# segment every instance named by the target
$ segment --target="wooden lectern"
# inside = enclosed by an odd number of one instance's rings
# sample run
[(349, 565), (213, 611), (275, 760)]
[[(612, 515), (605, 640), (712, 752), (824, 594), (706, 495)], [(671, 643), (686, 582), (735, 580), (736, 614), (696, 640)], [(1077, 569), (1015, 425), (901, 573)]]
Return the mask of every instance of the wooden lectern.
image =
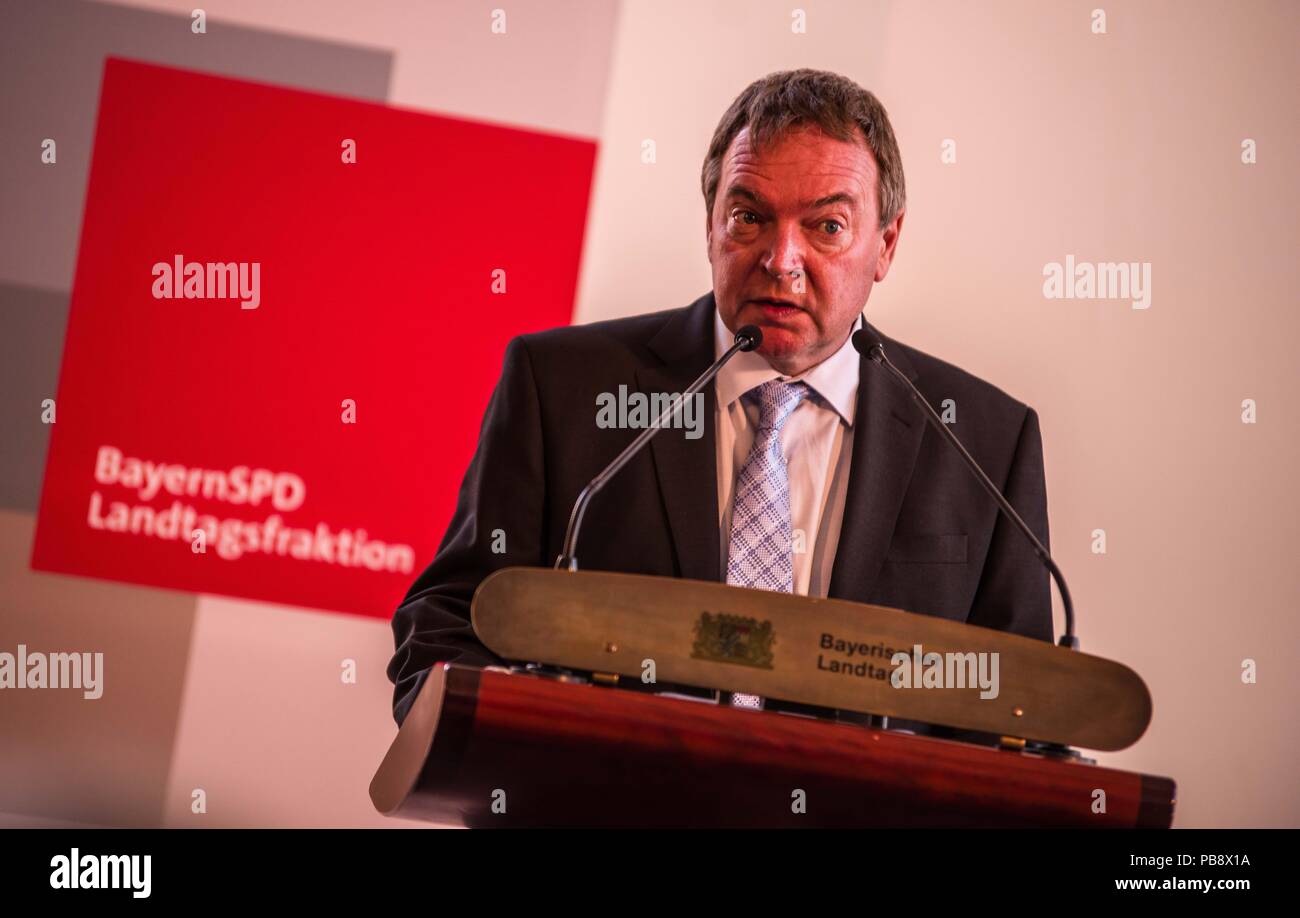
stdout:
[[(535, 665), (481, 669), (446, 663), (433, 667), (370, 787), (372, 800), (381, 813), (464, 826), (796, 827), (1170, 827), (1176, 790), (1170, 779), (1096, 767), (1068, 747), (1116, 750), (1136, 742), (1150, 721), (1152, 700), (1139, 675), (1121, 664), (1029, 638), (878, 606), (692, 581), (613, 573), (506, 568), (485, 579), (473, 598), (472, 619), (478, 637), (502, 658)], [(1002, 747), (983, 746), (864, 726), (890, 716), (1002, 737)], [(724, 690), (775, 699), (820, 716), (718, 705)], [(961, 676), (979, 660), (997, 664), (994, 683), (977, 685)], [(903, 679), (920, 661), (923, 647), (931, 678)], [(708, 701), (664, 692), (667, 686), (710, 694)]]
[[(1171, 780), (1017, 751), (985, 747), (774, 712), (743, 709), (527, 674), (444, 664), (432, 670), (369, 789), (375, 806), (387, 815), (472, 827), (574, 826), (587, 827), (1170, 827), (1176, 790)], [(1096, 812), (1099, 790), (1105, 793), (1105, 812)]]

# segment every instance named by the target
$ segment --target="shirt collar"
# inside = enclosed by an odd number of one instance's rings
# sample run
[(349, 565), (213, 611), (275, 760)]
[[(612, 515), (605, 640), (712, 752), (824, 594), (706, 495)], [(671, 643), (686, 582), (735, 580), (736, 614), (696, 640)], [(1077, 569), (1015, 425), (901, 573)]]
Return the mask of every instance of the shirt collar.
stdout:
[[(715, 379), (715, 389), (720, 407), (725, 410), (747, 391), (772, 379), (804, 381), (820, 398), (839, 414), (847, 426), (852, 427), (854, 422), (860, 365), (860, 356), (852, 345), (851, 334), (834, 354), (797, 376), (787, 377), (777, 371), (757, 352), (739, 352), (724, 366)], [(721, 356), (734, 342), (734, 335), (726, 328), (719, 311), (714, 309), (715, 359)], [(863, 320), (860, 314), (853, 327), (854, 331), (862, 327)]]

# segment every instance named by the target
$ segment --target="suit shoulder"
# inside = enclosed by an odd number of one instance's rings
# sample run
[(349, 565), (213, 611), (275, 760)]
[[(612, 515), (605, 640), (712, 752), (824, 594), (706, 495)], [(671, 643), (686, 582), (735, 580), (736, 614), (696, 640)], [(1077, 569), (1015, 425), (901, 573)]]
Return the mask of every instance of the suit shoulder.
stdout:
[(680, 308), (579, 325), (564, 326), (519, 336), (516, 340), (522, 343), (535, 358), (556, 357), (569, 360), (585, 355), (620, 353), (632, 350), (639, 351), (663, 327), (687, 310)]
[(916, 384), (938, 410), (944, 399), (952, 399), (956, 403), (959, 416), (973, 413), (994, 422), (1015, 426), (1017, 432), (1031, 407), (997, 386), (956, 365), (898, 341), (893, 344), (903, 351), (917, 372)]

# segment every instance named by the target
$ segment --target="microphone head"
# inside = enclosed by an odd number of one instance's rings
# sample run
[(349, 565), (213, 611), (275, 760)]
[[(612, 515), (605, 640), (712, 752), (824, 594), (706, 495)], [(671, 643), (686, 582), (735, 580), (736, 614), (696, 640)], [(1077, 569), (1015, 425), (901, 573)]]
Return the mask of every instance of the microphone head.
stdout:
[(740, 327), (735, 334), (735, 343), (740, 345), (740, 350), (746, 352), (753, 351), (760, 347), (763, 339), (762, 331), (758, 326), (750, 324)]
[(877, 336), (865, 327), (853, 333), (851, 340), (854, 347), (861, 355), (870, 359), (879, 361), (884, 353), (883, 344)]

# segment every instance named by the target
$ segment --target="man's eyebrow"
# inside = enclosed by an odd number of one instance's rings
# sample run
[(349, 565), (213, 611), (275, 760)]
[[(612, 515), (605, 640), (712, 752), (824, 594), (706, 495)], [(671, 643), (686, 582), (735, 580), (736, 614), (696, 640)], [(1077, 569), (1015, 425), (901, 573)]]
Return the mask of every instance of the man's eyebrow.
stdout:
[(833, 194), (822, 197), (806, 205), (807, 209), (815, 209), (837, 203), (844, 203), (855, 206), (858, 204), (857, 197), (846, 192), (838, 192)]
[[(803, 209), (815, 209), (837, 203), (845, 203), (856, 207), (858, 203), (856, 196), (846, 192), (837, 192), (803, 204)], [(770, 206), (764, 197), (754, 190), (744, 185), (737, 184), (728, 188), (726, 196), (746, 199), (760, 206), (766, 207)]]
[(734, 197), (744, 198), (760, 206), (768, 206), (768, 203), (762, 195), (746, 186), (738, 184), (729, 187), (725, 196), (729, 198)]

